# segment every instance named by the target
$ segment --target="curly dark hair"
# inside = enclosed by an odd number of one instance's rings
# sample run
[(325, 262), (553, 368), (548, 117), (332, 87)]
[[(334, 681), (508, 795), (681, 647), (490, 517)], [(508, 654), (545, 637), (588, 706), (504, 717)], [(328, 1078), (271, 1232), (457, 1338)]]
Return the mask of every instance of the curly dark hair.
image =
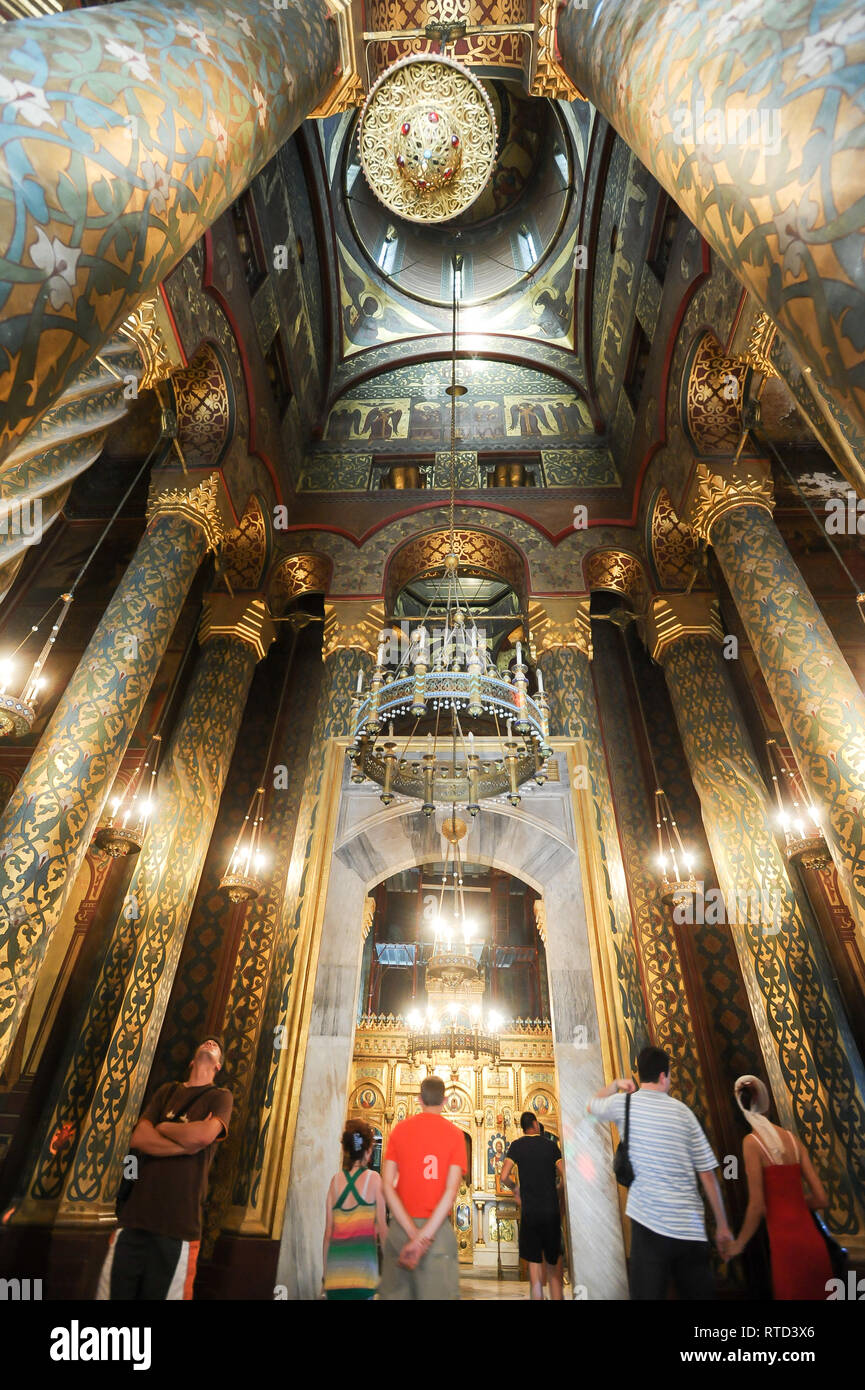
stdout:
[(349, 1168), (359, 1161), (364, 1153), (371, 1149), (374, 1143), (374, 1135), (371, 1127), (362, 1121), (350, 1121), (344, 1130), (341, 1141), (345, 1163)]

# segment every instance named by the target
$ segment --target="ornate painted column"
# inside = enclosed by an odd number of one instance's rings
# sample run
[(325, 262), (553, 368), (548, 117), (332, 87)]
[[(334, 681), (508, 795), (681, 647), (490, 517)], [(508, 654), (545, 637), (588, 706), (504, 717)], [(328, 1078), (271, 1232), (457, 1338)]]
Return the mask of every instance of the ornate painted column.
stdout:
[[(709, 594), (656, 598), (646, 623), (651, 654), (663, 667), (725, 903), (724, 914), (738, 952), (749, 1000), (781, 1123), (796, 1129), (825, 1180), (830, 1196), (831, 1226), (846, 1234), (862, 1236), (865, 1199), (865, 1108), (862, 1066), (815, 954), (772, 829), (772, 808), (721, 656), (718, 615)], [(706, 912), (720, 910), (707, 902)]]
[(559, 19), (557, 35), (562, 69), (610, 122), (780, 328), (802, 365), (809, 365), (831, 399), (861, 427), (865, 417), (865, 381), (859, 325), (865, 312), (865, 290), (860, 273), (862, 250), (861, 217), (852, 211), (865, 194), (863, 164), (849, 153), (863, 135), (864, 27), (860, 0), (798, 0), (775, 5), (717, 0), (602, 0), (570, 0)]
[(31, 991), (49, 939), (79, 869), (194, 576), (204, 555), (222, 540), (219, 482), (214, 474), (188, 491), (179, 488), (158, 492), (151, 503), (147, 529), (0, 820), (0, 1067), (7, 1053)]
[(277, 1237), (281, 1225), (306, 1046), (312, 993), (310, 982), (318, 947), (315, 931), (315, 908), (321, 877), (329, 866), (334, 815), (345, 765), (343, 749), (333, 746), (333, 739), (348, 738), (352, 725), (352, 701), (359, 671), (370, 677), (384, 616), (384, 605), (361, 600), (326, 602), (323, 650), (324, 671), (314, 718), (306, 772), (278, 925), (278, 940), (260, 1035), (262, 1060), (267, 1078), (261, 1106), (251, 1107), (238, 1162), (234, 1205), (244, 1208), (238, 1228), (243, 1233), (267, 1233)]
[(234, 9), (215, 0), (199, 0), (191, 10), (184, 0), (132, 0), (0, 27), (0, 108), (4, 120), (0, 132), (0, 257), (7, 268), (0, 299), (0, 458), (36, 422), (142, 298), (150, 295), (204, 231), (231, 204), (304, 119), (330, 94), (348, 60), (343, 51), (346, 26), (330, 20), (326, 0), (238, 0)]
[[(197, 887), (256, 663), (264, 657), (274, 632), (262, 597), (213, 595), (207, 600), (200, 633), (201, 653), (157, 779), (156, 810), (105, 956), (91, 1007), (79, 1035), (58, 1108), (50, 1128), (77, 1121), (78, 1141), (63, 1163), (53, 1168), (68, 1171), (56, 1218), (59, 1225), (104, 1220), (112, 1211), (122, 1160), (140, 1108)], [(98, 1075), (91, 1097), (84, 1092), (83, 1077)], [(38, 1171), (32, 1190), (45, 1180)]]
[(593, 856), (600, 871), (596, 897), (603, 915), (616, 990), (619, 1074), (635, 1067), (637, 1054), (650, 1039), (627, 886), (604, 746), (599, 722), (591, 668), (592, 646), (588, 598), (576, 599), (550, 599), (530, 607), (532, 633), (550, 709), (551, 734), (581, 740), (586, 754), (585, 768), (576, 768), (577, 791), (588, 791), (592, 800), (592, 818), (595, 830)]
[(10, 588), (29, 544), (38, 543), (62, 509), (73, 481), (100, 456), (109, 429), (125, 416), (133, 399), (167, 377), (181, 362), (172, 337), (162, 326), (159, 296), (143, 302), (95, 357), (70, 383), (58, 401), (25, 436), (0, 464), (0, 514), (9, 517), (11, 524), (0, 530), (0, 600)]
[(821, 815), (821, 826), (837, 870), (840, 887), (857, 927), (860, 950), (865, 948), (865, 698), (772, 518), (772, 486), (768, 463), (752, 459), (743, 461), (735, 471), (726, 463), (698, 464), (683, 513), (696, 532), (712, 544), (811, 798)]
[(629, 635), (609, 622), (597, 623), (593, 664), (599, 705), (599, 721), (604, 736), (627, 885), (653, 1043), (667, 1050), (676, 1061), (675, 1094), (691, 1108), (714, 1140), (714, 1123), (705, 1071), (698, 1048), (694, 1017), (670, 911), (661, 898), (656, 869), (657, 850), (654, 791), (645, 757), (639, 711), (634, 708), (635, 692), (624, 647)]

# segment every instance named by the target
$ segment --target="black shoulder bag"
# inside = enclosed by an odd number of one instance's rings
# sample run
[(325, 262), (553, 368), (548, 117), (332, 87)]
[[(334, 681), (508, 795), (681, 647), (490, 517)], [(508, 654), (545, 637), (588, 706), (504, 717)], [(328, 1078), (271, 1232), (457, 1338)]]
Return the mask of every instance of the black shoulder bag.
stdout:
[[(115, 1216), (119, 1218), (132, 1192), (137, 1179), (132, 1177), (123, 1177), (119, 1185), (115, 1200)], [(172, 1121), (180, 1119), (196, 1100), (209, 1093), (210, 1089), (218, 1089), (212, 1085), (198, 1095), (191, 1096), (172, 1117)], [(144, 1154), (137, 1150), (131, 1150), (125, 1155), (124, 1160), (130, 1156), (135, 1157), (139, 1173), (142, 1165), (152, 1156)], [(171, 1095), (176, 1094), (177, 1086)], [(163, 1118), (168, 1118), (164, 1114)]]
[(634, 1182), (635, 1174), (629, 1157), (628, 1148), (629, 1124), (629, 1112), (631, 1097), (631, 1092), (627, 1092), (625, 1098), (625, 1114), (624, 1135), (617, 1148), (613, 1162), (613, 1171), (619, 1185), (627, 1188)]

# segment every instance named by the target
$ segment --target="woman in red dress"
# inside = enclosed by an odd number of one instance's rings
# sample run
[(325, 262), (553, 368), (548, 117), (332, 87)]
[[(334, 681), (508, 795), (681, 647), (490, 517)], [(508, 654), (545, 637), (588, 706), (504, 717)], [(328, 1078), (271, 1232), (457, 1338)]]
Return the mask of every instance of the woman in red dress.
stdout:
[[(753, 1131), (742, 1143), (748, 1186), (748, 1204), (740, 1235), (726, 1250), (727, 1259), (739, 1255), (755, 1233), (765, 1215), (769, 1239), (774, 1300), (825, 1300), (832, 1270), (826, 1245), (812, 1218), (811, 1211), (827, 1206), (827, 1194), (801, 1142), (792, 1134), (768, 1121), (769, 1098), (765, 1083), (753, 1076), (742, 1076), (735, 1082), (735, 1097)], [(803, 1191), (803, 1178), (808, 1190)]]

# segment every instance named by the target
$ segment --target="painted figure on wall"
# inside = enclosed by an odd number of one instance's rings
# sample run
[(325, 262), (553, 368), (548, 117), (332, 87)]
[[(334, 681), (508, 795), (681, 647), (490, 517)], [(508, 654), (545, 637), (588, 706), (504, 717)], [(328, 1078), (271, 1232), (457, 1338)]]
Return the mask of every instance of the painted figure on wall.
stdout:
[(412, 440), (436, 442), (441, 441), (441, 407), (437, 402), (420, 401), (413, 404), (409, 429), (409, 436)]
[(532, 1098), (531, 1104), (532, 1108), (537, 1115), (542, 1116), (549, 1114), (551, 1108), (549, 1099), (544, 1093), (540, 1093)]
[(358, 1105), (364, 1109), (374, 1108), (377, 1102), (376, 1092), (370, 1088), (366, 1088), (358, 1094)]
[(488, 1140), (487, 1157), (487, 1171), (488, 1175), (494, 1176), (500, 1169), (504, 1159), (505, 1149), (505, 1140), (503, 1135), (497, 1133), (490, 1136)]
[(370, 440), (379, 440), (390, 439), (396, 436), (403, 411), (386, 406), (376, 406), (368, 412), (363, 425), (363, 432)]
[(550, 431), (551, 427), (543, 406), (535, 402), (523, 402), (511, 404), (509, 432), (513, 433), (518, 431), (521, 436), (536, 435)]

